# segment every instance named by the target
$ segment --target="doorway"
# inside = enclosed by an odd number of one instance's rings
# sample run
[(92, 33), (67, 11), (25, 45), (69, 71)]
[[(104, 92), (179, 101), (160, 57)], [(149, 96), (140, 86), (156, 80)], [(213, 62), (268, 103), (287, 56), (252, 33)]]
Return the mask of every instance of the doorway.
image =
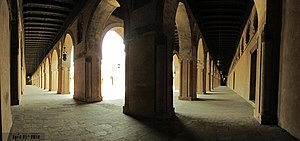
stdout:
[(251, 61), (250, 76), (250, 93), (249, 100), (253, 102), (255, 102), (255, 98), (256, 92), (255, 94), (256, 86), (256, 76), (257, 60), (257, 50), (255, 50), (251, 55)]
[(235, 72), (233, 72), (233, 90), (235, 90), (235, 83), (236, 77)]

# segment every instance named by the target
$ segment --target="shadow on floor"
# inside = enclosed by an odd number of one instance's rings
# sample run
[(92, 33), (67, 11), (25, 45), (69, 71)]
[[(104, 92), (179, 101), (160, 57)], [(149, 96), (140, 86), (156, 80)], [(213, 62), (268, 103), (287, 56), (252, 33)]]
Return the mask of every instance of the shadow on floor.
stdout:
[(192, 100), (193, 101), (231, 101), (228, 99), (224, 99), (210, 98), (197, 98)]
[(44, 133), (46, 141), (78, 141), (82, 140), (97, 141), (105, 140), (126, 141), (177, 141), (250, 141), (296, 141), (296, 139), (277, 126), (261, 125), (253, 118), (253, 107), (239, 96), (226, 87), (215, 90), (221, 95), (205, 95), (199, 96), (200, 100), (195, 102), (178, 100), (174, 97), (174, 104), (176, 111), (176, 117), (164, 120), (156, 119), (149, 119), (129, 116), (122, 113), (123, 100), (106, 101), (88, 104), (80, 101), (76, 101), (69, 95), (63, 95), (49, 94), (43, 90), (33, 87), (26, 87), (26, 93), (23, 95), (22, 104), (12, 108), (13, 122), (13, 127), (10, 133)]
[[(140, 123), (145, 125), (153, 131), (150, 136), (154, 136), (153, 139), (158, 138), (160, 139), (158, 140), (166, 140), (189, 141), (199, 141), (199, 137), (196, 136), (184, 123), (178, 116), (175, 116), (168, 119), (155, 119), (139, 117), (133, 116), (129, 116), (132, 118), (136, 120)], [(145, 140), (147, 140), (150, 138), (146, 136), (145, 135)]]

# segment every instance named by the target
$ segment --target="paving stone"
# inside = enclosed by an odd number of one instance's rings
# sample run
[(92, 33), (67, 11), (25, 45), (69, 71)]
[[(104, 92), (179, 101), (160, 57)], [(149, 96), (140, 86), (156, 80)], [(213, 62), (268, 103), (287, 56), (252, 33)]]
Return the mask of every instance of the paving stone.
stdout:
[(110, 100), (97, 103), (87, 104), (82, 103), (78, 104), (70, 95), (58, 95), (51, 92), (44, 91), (32, 86), (27, 86), (23, 95), (21, 105), (12, 107), (13, 121), (13, 125), (12, 132), (24, 133), (37, 132), (45, 135), (45, 140), (58, 141), (99, 141), (103, 140), (108, 141), (166, 141), (170, 140), (175, 141), (191, 141), (195, 140), (208, 141), (229, 141), (236, 140), (249, 141), (256, 140), (265, 141), (269, 140), (278, 141), (297, 141), (296, 139), (277, 126), (261, 125), (253, 118), (253, 107), (239, 96), (225, 87), (221, 87), (215, 90), (218, 92), (207, 95), (198, 95), (199, 100), (193, 101), (179, 101), (174, 94), (174, 105), (176, 113), (176, 118), (164, 120), (145, 119), (132, 117), (126, 115), (122, 113), (123, 100)]

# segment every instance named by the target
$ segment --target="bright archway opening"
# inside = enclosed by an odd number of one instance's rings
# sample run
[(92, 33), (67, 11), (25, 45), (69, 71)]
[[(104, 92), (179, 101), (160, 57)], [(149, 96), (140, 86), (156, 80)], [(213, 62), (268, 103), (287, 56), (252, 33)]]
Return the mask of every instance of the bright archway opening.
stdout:
[(61, 91), (60, 93), (74, 95), (74, 46), (72, 36), (69, 34), (67, 34), (65, 38), (65, 40), (64, 44), (62, 48), (62, 79), (61, 83), (62, 83), (61, 87)]
[(125, 95), (125, 47), (123, 39), (124, 32), (124, 28), (122, 27), (115, 27), (108, 31), (105, 35), (103, 39), (102, 46), (102, 50), (101, 71), (101, 78), (102, 96), (104, 100), (124, 99)]
[(52, 64), (51, 66), (52, 76), (52, 86), (51, 90), (53, 91), (57, 91), (58, 87), (58, 55), (56, 50), (54, 50), (52, 54), (52, 62), (51, 60)]
[(74, 88), (75, 90), (74, 85), (74, 48), (72, 45), (71, 52), (71, 56), (70, 54), (71, 58), (70, 56), (71, 61), (70, 62), (70, 94), (73, 95), (74, 95)]
[(180, 67), (179, 60), (177, 54), (174, 54), (173, 57), (172, 67), (173, 77), (173, 94), (176, 96), (178, 96), (180, 85)]

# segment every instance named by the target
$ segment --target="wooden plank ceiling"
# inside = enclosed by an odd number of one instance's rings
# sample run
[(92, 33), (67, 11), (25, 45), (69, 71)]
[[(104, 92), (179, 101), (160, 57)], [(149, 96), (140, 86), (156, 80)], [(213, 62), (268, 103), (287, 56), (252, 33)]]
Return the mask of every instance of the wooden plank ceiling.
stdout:
[[(227, 73), (231, 63), (236, 48), (246, 21), (252, 8), (254, 3), (253, 0), (187, 0), (188, 3), (196, 19), (204, 38), (211, 53), (215, 59), (215, 61), (220, 60), (222, 65), (220, 69), (225, 74)], [(84, 4), (86, 0), (23, 0), (23, 15), (25, 35), (25, 57), (27, 74), (29, 75), (33, 74), (41, 61), (61, 37), (71, 22), (78, 13)]]
[(23, 11), (24, 32), (25, 40), (25, 59), (27, 74), (32, 75), (35, 71), (42, 60), (55, 44), (61, 37), (67, 28), (83, 6), (86, 0), (24, 0), (22, 5)]
[(254, 3), (253, 0), (188, 0), (191, 9), (196, 19), (207, 45), (211, 53), (215, 60), (215, 61), (220, 60), (221, 67), (218, 69), (223, 71), (223, 74), (227, 74), (237, 46), (246, 22), (248, 18)]

